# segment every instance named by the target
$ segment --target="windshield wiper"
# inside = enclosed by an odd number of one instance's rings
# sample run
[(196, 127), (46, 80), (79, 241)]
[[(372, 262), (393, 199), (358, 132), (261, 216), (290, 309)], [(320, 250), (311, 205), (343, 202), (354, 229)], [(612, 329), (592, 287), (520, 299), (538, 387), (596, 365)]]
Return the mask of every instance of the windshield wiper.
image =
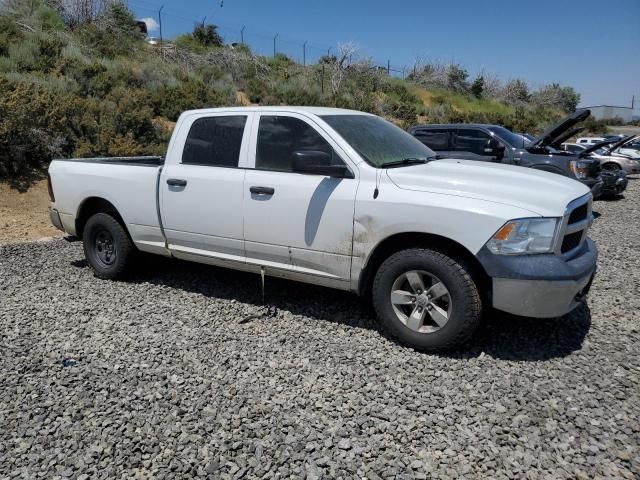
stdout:
[(419, 158), (410, 157), (402, 159), (383, 163), (379, 165), (379, 168), (385, 168), (392, 167), (426, 163), (430, 160), (425, 158)]

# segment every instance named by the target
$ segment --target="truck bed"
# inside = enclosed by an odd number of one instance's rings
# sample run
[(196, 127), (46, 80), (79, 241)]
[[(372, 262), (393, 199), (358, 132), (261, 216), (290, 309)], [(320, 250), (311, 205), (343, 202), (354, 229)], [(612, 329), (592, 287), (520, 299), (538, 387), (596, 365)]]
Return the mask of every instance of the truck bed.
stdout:
[(144, 249), (146, 244), (151, 248), (164, 246), (164, 241), (160, 226), (158, 203), (158, 186), (159, 176), (165, 158), (158, 156), (54, 159), (49, 169), (55, 201), (52, 206), (59, 214), (66, 231), (75, 234), (75, 221), (85, 203), (96, 197), (107, 200), (118, 211), (139, 248)]

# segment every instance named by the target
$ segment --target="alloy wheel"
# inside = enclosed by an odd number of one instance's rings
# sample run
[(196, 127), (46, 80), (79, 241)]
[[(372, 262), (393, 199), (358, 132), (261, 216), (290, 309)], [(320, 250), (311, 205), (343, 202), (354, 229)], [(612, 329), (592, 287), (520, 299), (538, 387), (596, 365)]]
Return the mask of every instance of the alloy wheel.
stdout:
[(428, 272), (420, 270), (412, 270), (398, 276), (392, 285), (390, 298), (393, 309), (400, 321), (412, 330), (421, 333), (433, 333), (445, 326), (451, 315), (452, 306), (451, 295), (443, 282), (434, 275)]

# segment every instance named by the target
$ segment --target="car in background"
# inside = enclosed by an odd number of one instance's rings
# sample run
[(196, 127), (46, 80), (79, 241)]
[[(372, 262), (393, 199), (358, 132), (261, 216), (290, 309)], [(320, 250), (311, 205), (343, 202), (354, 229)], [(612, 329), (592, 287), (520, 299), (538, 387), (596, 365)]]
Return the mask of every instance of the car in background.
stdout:
[(628, 136), (618, 140), (606, 140), (597, 144), (590, 146), (580, 153), (580, 157), (598, 160), (601, 164), (603, 170), (614, 172), (622, 170), (627, 174), (636, 174), (640, 173), (640, 160), (632, 158), (620, 153), (616, 153), (619, 148), (630, 142), (635, 140), (636, 136)]
[(499, 125), (475, 124), (417, 125), (409, 129), (409, 133), (433, 150), (442, 158), (457, 158), (523, 166), (562, 175), (578, 180), (590, 188), (594, 197), (598, 197), (603, 187), (603, 181), (600, 176), (601, 168), (599, 161), (587, 158), (581, 159), (577, 155), (555, 149), (551, 146), (559, 137), (563, 136), (578, 123), (586, 119), (590, 114), (590, 110), (580, 110), (569, 116), (543, 133), (532, 142), (519, 135)]
[(593, 145), (604, 141), (607, 139), (604, 137), (581, 137), (576, 140), (576, 144)]
[(563, 151), (564, 151), (572, 153), (580, 153), (586, 149), (587, 147), (586, 145), (582, 145), (573, 143), (561, 143), (558, 148)]
[(616, 153), (622, 154), (630, 157), (631, 158), (640, 160), (640, 136), (634, 140), (624, 145), (617, 150)]

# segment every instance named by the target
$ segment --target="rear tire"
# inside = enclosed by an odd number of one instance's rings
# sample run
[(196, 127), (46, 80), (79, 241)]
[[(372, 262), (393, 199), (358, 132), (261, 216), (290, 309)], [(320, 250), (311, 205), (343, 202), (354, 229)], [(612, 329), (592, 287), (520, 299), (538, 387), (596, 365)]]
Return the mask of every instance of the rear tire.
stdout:
[(437, 352), (449, 350), (464, 344), (471, 338), (480, 323), (482, 310), (482, 301), (476, 285), (468, 271), (457, 261), (440, 252), (427, 249), (415, 248), (397, 252), (384, 261), (377, 271), (372, 288), (373, 304), (377, 315), (384, 329), (401, 342), (418, 350), (428, 352)]
[(110, 215), (105, 213), (98, 213), (89, 218), (84, 228), (83, 237), (83, 246), (86, 259), (98, 278), (113, 280), (125, 277), (133, 260), (136, 250), (124, 227), (114, 218)]

